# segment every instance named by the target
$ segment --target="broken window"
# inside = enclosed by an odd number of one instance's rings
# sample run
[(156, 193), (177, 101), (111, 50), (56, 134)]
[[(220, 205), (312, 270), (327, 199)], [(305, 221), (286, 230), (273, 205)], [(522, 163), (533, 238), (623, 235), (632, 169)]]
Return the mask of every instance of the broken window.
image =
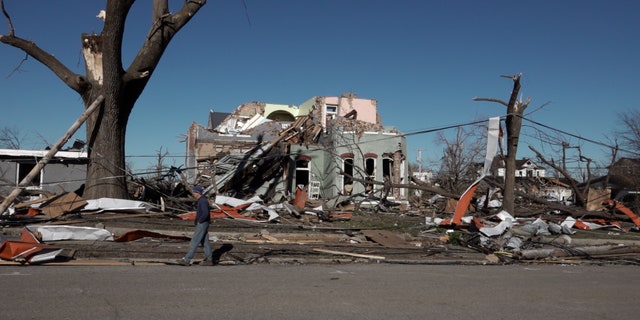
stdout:
[(343, 194), (346, 195), (351, 195), (351, 194), (353, 190), (353, 178), (352, 180), (353, 175), (354, 165), (353, 158), (344, 158), (343, 161)]
[[(368, 181), (373, 181), (375, 178), (375, 170), (376, 160), (374, 157), (368, 156), (365, 160), (365, 171), (366, 177), (364, 178)], [(373, 192), (374, 187), (373, 183), (366, 183), (365, 186), (365, 193), (369, 193)]]
[(393, 175), (393, 159), (389, 158), (384, 158), (383, 161), (383, 177), (392, 177)]
[(383, 198), (387, 198), (391, 192), (392, 191), (391, 184), (393, 180), (393, 174), (394, 170), (393, 169), (394, 163), (393, 159), (389, 158), (383, 158), (383, 179), (384, 183), (383, 190)]
[(329, 122), (337, 117), (338, 111), (338, 106), (336, 105), (325, 105), (325, 119), (324, 126), (326, 127)]
[(332, 115), (334, 118), (336, 114), (337, 116), (337, 105), (326, 105), (326, 111), (327, 115)]
[(302, 185), (303, 186), (307, 186), (310, 181), (310, 157), (300, 157), (296, 159), (296, 169), (295, 178), (296, 186)]
[[(37, 165), (34, 163), (20, 163), (19, 161), (18, 165), (16, 185), (18, 185), (33, 169)], [(41, 184), (42, 170), (40, 170), (35, 177), (31, 180), (27, 186), (33, 188), (40, 188)]]

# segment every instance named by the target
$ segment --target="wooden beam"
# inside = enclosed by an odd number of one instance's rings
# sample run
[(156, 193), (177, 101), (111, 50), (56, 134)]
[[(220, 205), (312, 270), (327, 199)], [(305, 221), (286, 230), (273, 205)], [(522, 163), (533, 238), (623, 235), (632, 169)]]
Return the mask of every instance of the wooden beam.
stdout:
[(385, 257), (381, 256), (369, 255), (346, 252), (344, 252), (331, 250), (316, 248), (314, 248), (313, 251), (332, 254), (339, 255), (343, 255), (357, 257), (370, 259), (381, 260), (387, 259)]
[(55, 155), (95, 110), (97, 110), (104, 100), (104, 96), (100, 95), (83, 113), (61, 138), (57, 142), (49, 151), (19, 183), (17, 187), (10, 193), (0, 205), (0, 213), (3, 213), (9, 206), (12, 201), (21, 193), (22, 189), (26, 186), (36, 177), (39, 172)]

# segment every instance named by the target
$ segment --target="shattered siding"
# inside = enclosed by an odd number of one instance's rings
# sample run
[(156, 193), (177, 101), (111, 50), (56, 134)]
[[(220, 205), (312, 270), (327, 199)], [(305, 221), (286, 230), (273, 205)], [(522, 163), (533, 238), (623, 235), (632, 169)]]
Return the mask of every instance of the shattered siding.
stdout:
[(265, 103), (259, 102), (249, 102), (251, 103), (246, 103), (239, 106), (217, 126), (214, 130), (225, 133), (230, 132), (238, 132), (247, 121), (256, 115), (263, 115), (265, 110)]

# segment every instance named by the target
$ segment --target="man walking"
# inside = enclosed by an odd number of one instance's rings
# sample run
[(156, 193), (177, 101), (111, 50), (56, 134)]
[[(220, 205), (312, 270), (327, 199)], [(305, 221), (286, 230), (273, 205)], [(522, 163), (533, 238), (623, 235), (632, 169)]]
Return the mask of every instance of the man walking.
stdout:
[(191, 192), (196, 200), (195, 230), (190, 242), (189, 250), (184, 257), (178, 260), (178, 263), (184, 266), (189, 266), (199, 244), (202, 244), (204, 249), (205, 259), (199, 265), (209, 266), (213, 265), (212, 256), (212, 249), (209, 240), (208, 230), (210, 222), (210, 206), (207, 197), (202, 193), (204, 192), (203, 188), (199, 186), (195, 186)]

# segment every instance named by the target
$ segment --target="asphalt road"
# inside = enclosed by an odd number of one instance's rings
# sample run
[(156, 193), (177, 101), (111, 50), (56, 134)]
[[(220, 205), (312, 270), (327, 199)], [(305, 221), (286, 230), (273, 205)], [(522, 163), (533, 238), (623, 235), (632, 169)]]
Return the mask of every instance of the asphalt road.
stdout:
[(542, 319), (636, 319), (640, 310), (639, 297), (640, 267), (619, 265), (605, 266), (523, 265), (497, 266), (351, 264), (347, 265), (254, 265), (205, 267), (201, 266), (0, 266), (0, 319), (9, 319), (283, 319)]

